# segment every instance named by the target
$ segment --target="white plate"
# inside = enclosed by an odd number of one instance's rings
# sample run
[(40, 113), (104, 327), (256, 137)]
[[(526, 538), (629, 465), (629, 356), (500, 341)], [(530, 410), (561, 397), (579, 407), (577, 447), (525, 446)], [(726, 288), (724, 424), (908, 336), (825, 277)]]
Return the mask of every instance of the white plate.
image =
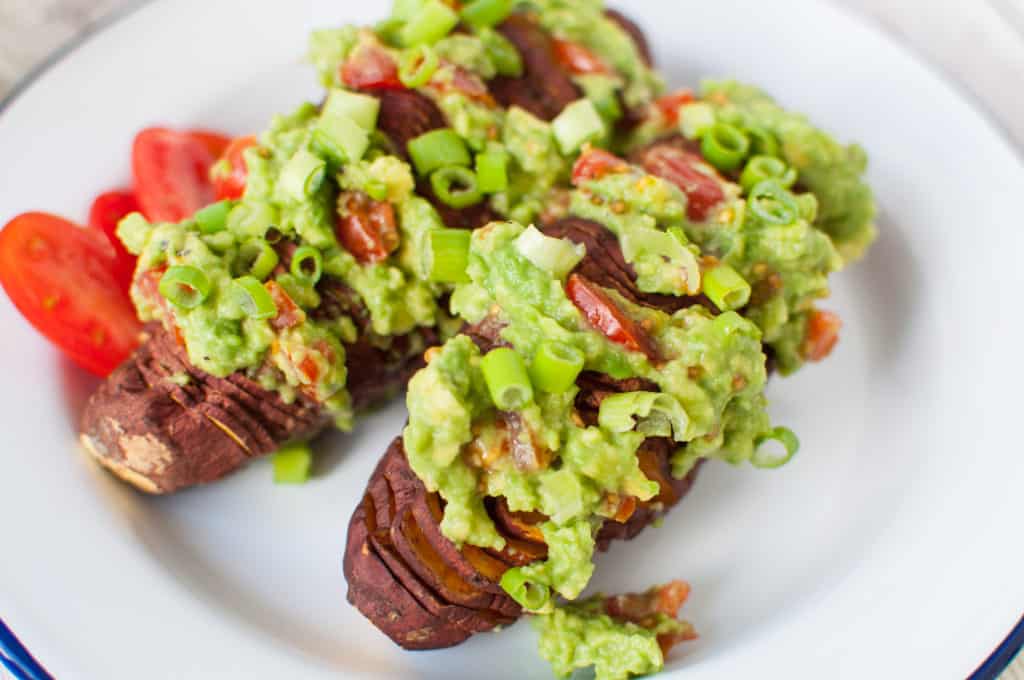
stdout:
[[(702, 74), (731, 74), (763, 85), (844, 138), (860, 140), (872, 154), (871, 177), (881, 205), (881, 238), (867, 261), (838, 276), (832, 306), (847, 320), (844, 338), (832, 360), (771, 387), (775, 417), (800, 433), (804, 450), (783, 472), (709, 466), (694, 493), (662, 526), (600, 558), (596, 585), (608, 590), (634, 589), (674, 577), (689, 578), (695, 590), (686, 610), (702, 637), (673, 654), (666, 677), (962, 678), (978, 665), (1010, 630), (1024, 608), (1020, 519), (1024, 514), (1020, 353), (1024, 343), (1020, 306), (1024, 171), (1001, 137), (941, 81), (882, 36), (826, 4), (726, 2), (649, 2), (634, 6), (673, 84), (689, 84)], [(319, 478), (303, 489), (275, 487), (264, 463), (219, 484), (165, 499), (144, 498), (112, 480), (78, 453), (73, 415), (93, 384), (57, 358), (4, 299), (0, 303), (0, 373), (10, 387), (0, 392), (0, 507), (4, 518), (0, 558), (0, 613), (49, 670), (61, 678), (328, 677), (549, 678), (528, 626), (477, 638), (454, 650), (413, 654), (400, 652), (346, 604), (340, 564), (346, 524), (372, 466), (404, 418), (400, 403), (363, 421), (354, 435), (334, 437)], [(309, 28), (378, 18), (384, 9), (333, 0), (270, 2), (153, 1), (87, 41), (34, 82), (0, 117), (0, 219), (34, 208), (82, 218), (93, 193), (126, 182), (130, 137), (145, 124), (202, 125), (241, 133), (262, 128), (272, 114), (319, 95), (310, 69), (299, 63)]]

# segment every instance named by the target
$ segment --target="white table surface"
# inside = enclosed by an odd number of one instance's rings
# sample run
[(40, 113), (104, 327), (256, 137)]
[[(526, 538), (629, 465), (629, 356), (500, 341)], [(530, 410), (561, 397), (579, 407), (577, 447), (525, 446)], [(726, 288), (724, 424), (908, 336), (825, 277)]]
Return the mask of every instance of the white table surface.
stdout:
[[(831, 0), (852, 11), (866, 16), (936, 69), (943, 72), (999, 126), (1024, 157), (1024, 0)], [(0, 100), (26, 74), (55, 50), (105, 16), (139, 0), (0, 0)], [(1000, 680), (1024, 680), (1024, 658), (1019, 658), (1004, 674)], [(617, 4), (627, 6), (626, 0), (621, 0)], [(648, 2), (670, 0), (642, 0)]]

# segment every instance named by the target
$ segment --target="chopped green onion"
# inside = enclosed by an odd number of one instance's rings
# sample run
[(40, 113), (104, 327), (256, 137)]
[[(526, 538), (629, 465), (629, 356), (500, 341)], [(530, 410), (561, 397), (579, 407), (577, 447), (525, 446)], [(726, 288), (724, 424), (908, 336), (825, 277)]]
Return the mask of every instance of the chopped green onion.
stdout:
[(387, 183), (380, 180), (372, 179), (367, 182), (364, 188), (367, 195), (372, 199), (376, 201), (383, 201), (387, 199), (389, 195), (389, 189)]
[(509, 158), (507, 152), (500, 150), (493, 150), (477, 154), (475, 161), (478, 188), (481, 193), (488, 194), (498, 193), (506, 190), (508, 186), (508, 178), (507, 167)]
[(718, 169), (724, 171), (730, 171), (739, 167), (749, 151), (750, 145), (750, 140), (741, 130), (727, 123), (716, 123), (706, 131), (701, 140), (701, 150), (705, 160)]
[(425, 268), (431, 281), (449, 283), (461, 283), (470, 281), (467, 272), (470, 244), (472, 234), (470, 230), (450, 229), (433, 229), (428, 232), (427, 248), (425, 250)]
[(272, 272), (279, 262), (279, 256), (272, 246), (264, 239), (255, 238), (244, 243), (240, 248), (232, 272), (237, 276), (251, 276), (261, 281), (266, 279)]
[(320, 279), (323, 271), (323, 258), (319, 250), (310, 246), (300, 246), (293, 252), (290, 269), (291, 274), (301, 282), (310, 286), (315, 286)]
[(175, 265), (168, 268), (162, 276), (159, 283), (158, 288), (161, 295), (175, 306), (182, 309), (192, 309), (202, 304), (212, 291), (212, 283), (206, 273), (196, 267), (188, 265)]
[(780, 150), (778, 141), (774, 134), (766, 129), (758, 126), (749, 126), (744, 129), (751, 142), (751, 153), (757, 155), (778, 156)]
[(205, 234), (210, 234), (222, 231), (226, 228), (227, 216), (235, 204), (229, 200), (225, 200), (210, 205), (202, 209), (195, 213), (194, 218), (201, 232)]
[(758, 155), (751, 158), (747, 163), (740, 176), (740, 183), (744, 190), (749, 192), (751, 188), (762, 181), (769, 179), (774, 179), (782, 186), (788, 189), (796, 180), (796, 171), (780, 159), (773, 156)]
[(303, 202), (320, 188), (326, 175), (326, 162), (318, 156), (304, 149), (299, 151), (287, 162), (282, 170), (279, 182), (280, 189), (290, 198), (299, 202)]
[(520, 77), (523, 72), (523, 64), (521, 55), (512, 43), (502, 34), (491, 28), (485, 28), (477, 30), (477, 37), (483, 44), (486, 54), (491, 60), (498, 74), (511, 77)]
[(461, 20), (475, 29), (491, 27), (496, 25), (509, 16), (516, 0), (473, 0), (461, 10)]
[(621, 433), (635, 429), (649, 437), (657, 436), (664, 437), (672, 436), (677, 442), (685, 441), (690, 420), (688, 415), (676, 398), (666, 393), (642, 391), (636, 391), (611, 395), (603, 399), (599, 408), (598, 423), (601, 428), (611, 432)]
[(438, 68), (439, 59), (433, 48), (428, 45), (421, 44), (405, 52), (402, 57), (399, 66), (399, 80), (408, 88), (412, 89), (420, 87), (428, 83)]
[[(784, 427), (776, 427), (768, 433), (757, 438), (755, 442), (755, 451), (751, 459), (753, 465), (760, 468), (777, 468), (789, 462), (797, 452), (799, 448), (799, 440), (792, 431)], [(764, 445), (771, 440), (782, 446), (783, 452), (773, 451)]]
[(338, 165), (357, 161), (361, 159), (370, 145), (370, 134), (362, 127), (352, 119), (344, 115), (330, 117), (322, 116), (313, 129), (313, 142), (316, 148)]
[(520, 234), (515, 243), (516, 248), (520, 254), (539, 268), (550, 273), (553, 277), (560, 280), (565, 278), (585, 256), (587, 250), (583, 244), (577, 244), (567, 239), (556, 238), (547, 236), (531, 225)]
[(400, 30), (399, 35), (402, 44), (408, 47), (424, 44), (432, 44), (444, 37), (459, 23), (459, 15), (447, 5), (439, 0), (428, 0), (413, 16), (409, 18), (405, 26)]
[(716, 115), (711, 105), (705, 102), (691, 102), (679, 108), (679, 124), (680, 130), (685, 137), (692, 140), (701, 138), (716, 122)]
[(734, 268), (727, 264), (722, 263), (703, 273), (703, 290), (705, 294), (716, 306), (721, 311), (732, 311), (743, 307), (749, 301), (751, 293), (751, 286)]
[(309, 445), (305, 443), (293, 443), (284, 446), (275, 453), (272, 460), (274, 482), (278, 484), (301, 484), (309, 480), (312, 463), (312, 451)]
[(399, 19), (394, 17), (390, 17), (377, 23), (373, 28), (374, 31), (383, 43), (389, 46), (395, 46), (400, 45), (400, 30), (405, 26), (405, 21)]
[(376, 97), (340, 89), (332, 89), (329, 93), (323, 107), (321, 118), (327, 118), (346, 117), (368, 132), (373, 131), (376, 127), (380, 106), (380, 102)]
[(564, 393), (572, 387), (584, 366), (585, 360), (583, 352), (577, 348), (562, 342), (550, 341), (541, 343), (534, 357), (530, 369), (530, 374), (532, 382), (537, 388), (543, 391), (556, 394)]
[(463, 208), (478, 203), (482, 199), (483, 195), (479, 188), (476, 174), (467, 167), (449, 166), (434, 171), (430, 177), (431, 186), (437, 198), (447, 205), (456, 208)]
[(427, 176), (435, 170), (448, 166), (469, 166), (472, 160), (463, 140), (455, 131), (449, 128), (443, 128), (426, 133), (409, 141), (407, 146), (409, 154), (417, 171), (420, 176)]
[(518, 566), (507, 570), (503, 575), (500, 581), (501, 588), (527, 611), (537, 611), (543, 608), (550, 599), (550, 589), (545, 584), (534, 584), (527, 581), (526, 577)]
[(234, 280), (231, 285), (230, 293), (248, 317), (255, 319), (268, 319), (276, 316), (278, 310), (270, 294), (262, 283), (253, 276), (244, 276)]
[(750, 211), (756, 216), (768, 224), (783, 225), (792, 224), (799, 216), (800, 212), (798, 204), (791, 193), (786, 190), (774, 180), (764, 180), (750, 189), (747, 200)]
[(585, 143), (602, 138), (606, 133), (604, 122), (594, 105), (589, 99), (580, 99), (568, 105), (552, 122), (552, 130), (556, 140), (563, 154), (570, 154), (581, 148)]
[(508, 347), (499, 347), (489, 352), (483, 357), (480, 366), (492, 400), (500, 411), (517, 411), (533, 400), (533, 389), (522, 357), (514, 350)]
[(621, 118), (623, 114), (619, 92), (621, 85), (618, 80), (603, 74), (585, 74), (574, 77), (574, 79), (584, 92), (586, 98), (590, 100), (603, 118), (610, 123), (613, 123)]

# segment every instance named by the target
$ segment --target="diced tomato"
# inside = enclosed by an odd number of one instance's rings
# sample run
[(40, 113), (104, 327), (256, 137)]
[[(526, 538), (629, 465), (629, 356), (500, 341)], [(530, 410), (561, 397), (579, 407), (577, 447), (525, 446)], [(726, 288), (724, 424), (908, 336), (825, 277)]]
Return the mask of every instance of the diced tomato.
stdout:
[(32, 325), (82, 367), (100, 376), (105, 376), (126, 359), (137, 345), (141, 327), (131, 302), (123, 292), (116, 274), (115, 254), (106, 238), (96, 230), (81, 228), (64, 219), (44, 213), (26, 213), (15, 218), (0, 231), (0, 281), (13, 303)]
[(205, 146), (214, 159), (221, 158), (232, 141), (231, 136), (208, 130), (199, 129), (189, 130), (188, 134)]
[(566, 285), (566, 292), (569, 298), (583, 313), (589, 323), (611, 340), (633, 351), (642, 353), (655, 362), (658, 358), (658, 354), (651, 339), (634, 320), (625, 314), (599, 286), (578, 274), (571, 274)]
[(685, 89), (664, 96), (655, 101), (654, 105), (660, 113), (668, 125), (677, 125), (679, 117), (679, 111), (682, 106), (695, 100), (691, 90)]
[(373, 263), (387, 258), (389, 254), (398, 248), (399, 238), (393, 207), (389, 202), (374, 201), (360, 191), (348, 196), (344, 201), (344, 214), (339, 215), (336, 228), (337, 235), (342, 245), (361, 263)]
[(572, 178), (573, 184), (577, 186), (586, 181), (600, 179), (608, 174), (626, 171), (629, 167), (624, 160), (606, 151), (596, 148), (590, 148), (580, 155), (573, 167)]
[(578, 43), (559, 39), (554, 39), (554, 56), (559, 63), (572, 73), (577, 75), (588, 74), (607, 74), (611, 72), (607, 65), (589, 49)]
[(114, 272), (123, 290), (128, 291), (130, 287), (135, 268), (137, 258), (129, 253), (116, 235), (116, 228), (121, 219), (131, 213), (140, 210), (134, 193), (129, 190), (116, 190), (102, 194), (95, 199), (89, 212), (89, 226), (105, 234), (115, 253), (115, 265)]
[(642, 165), (647, 172), (660, 177), (677, 185), (686, 195), (688, 200), (687, 213), (691, 220), (699, 222), (707, 219), (711, 209), (725, 199), (721, 178), (703, 160), (698, 154), (668, 145), (657, 145), (646, 151), (642, 157)]
[(270, 321), (270, 325), (277, 330), (283, 330), (295, 327), (305, 321), (305, 314), (299, 306), (295, 303), (284, 289), (275, 281), (269, 281), (265, 285), (277, 309), (277, 315)]
[(357, 47), (341, 67), (341, 77), (343, 82), (351, 88), (364, 90), (385, 89), (405, 89), (399, 79), (397, 66), (385, 50), (374, 45), (362, 44)]
[(298, 367), (299, 370), (310, 384), (315, 384), (319, 377), (319, 368), (317, 362), (310, 356), (308, 355), (303, 358)]
[(836, 313), (820, 310), (814, 310), (808, 320), (805, 337), (801, 350), (802, 355), (809, 361), (820, 361), (826, 358), (833, 350), (839, 339), (839, 335), (842, 325), (842, 320)]
[(213, 184), (217, 200), (236, 200), (243, 197), (247, 183), (248, 170), (243, 153), (249, 148), (257, 144), (256, 136), (246, 136), (233, 139), (219, 157), (219, 161), (214, 166), (211, 172), (211, 180)]
[(188, 133), (161, 128), (149, 128), (137, 134), (133, 147), (132, 160), (137, 198), (144, 214), (152, 222), (178, 222), (191, 216), (198, 210), (213, 202), (215, 197), (214, 190), (209, 178), (209, 170), (215, 160), (206, 145)]

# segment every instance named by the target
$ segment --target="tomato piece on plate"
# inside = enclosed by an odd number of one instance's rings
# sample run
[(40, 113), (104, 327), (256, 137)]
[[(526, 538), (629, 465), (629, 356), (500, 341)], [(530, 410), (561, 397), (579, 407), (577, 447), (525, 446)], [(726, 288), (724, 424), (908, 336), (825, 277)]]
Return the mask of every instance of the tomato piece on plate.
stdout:
[(808, 360), (817, 362), (825, 359), (833, 350), (839, 339), (839, 333), (842, 327), (842, 320), (836, 313), (821, 310), (814, 310), (808, 320), (805, 337), (800, 353)]
[(144, 214), (152, 222), (178, 222), (191, 216), (198, 210), (215, 201), (215, 193), (208, 174), (215, 159), (205, 144), (188, 133), (161, 128), (149, 128), (136, 135), (132, 153), (132, 162), (137, 198)]
[(368, 90), (381, 89), (405, 89), (399, 79), (397, 66), (388, 53), (379, 47), (364, 44), (357, 47), (341, 67), (341, 76), (344, 83), (352, 88)]
[(340, 242), (360, 263), (373, 263), (387, 258), (389, 254), (398, 248), (400, 239), (396, 223), (393, 206), (388, 202), (374, 201), (363, 193), (353, 193), (345, 203), (345, 215), (339, 216), (336, 232)]
[(577, 186), (586, 181), (600, 179), (608, 174), (627, 171), (629, 167), (624, 160), (606, 151), (596, 148), (590, 148), (580, 155), (573, 167), (572, 176), (572, 183)]
[(89, 212), (89, 226), (105, 234), (115, 253), (115, 273), (124, 291), (129, 290), (134, 272), (137, 258), (128, 252), (116, 234), (116, 228), (121, 219), (129, 214), (140, 210), (137, 199), (131, 190), (116, 190), (102, 194), (95, 199)]
[(213, 131), (201, 129), (193, 129), (187, 133), (205, 146), (214, 159), (221, 158), (233, 140), (232, 137)]
[(570, 72), (577, 75), (590, 74), (607, 74), (611, 72), (607, 65), (589, 49), (578, 43), (565, 40), (554, 39), (554, 55), (558, 62)]
[(211, 180), (214, 186), (215, 193), (217, 200), (239, 200), (244, 194), (247, 182), (248, 170), (244, 157), (244, 152), (249, 148), (257, 144), (257, 138), (253, 136), (246, 136), (233, 139), (220, 156), (218, 161), (211, 170)]
[(661, 97), (654, 102), (655, 106), (668, 125), (677, 125), (679, 118), (679, 111), (682, 106), (694, 101), (694, 96), (692, 91), (688, 89), (684, 89)]
[(583, 313), (588, 322), (612, 341), (617, 343), (632, 351), (643, 353), (654, 362), (659, 358), (652, 340), (639, 324), (623, 312), (608, 295), (604, 290), (581, 275), (573, 274), (569, 277), (566, 287), (567, 296)]
[(646, 171), (673, 183), (681, 189), (688, 199), (687, 212), (689, 219), (700, 222), (706, 220), (713, 207), (723, 201), (725, 197), (721, 179), (699, 154), (668, 145), (657, 145), (644, 152), (642, 159), (642, 165)]
[(107, 239), (97, 231), (78, 227), (67, 220), (44, 213), (26, 213), (15, 218), (0, 231), (0, 282), (13, 303), (32, 325), (78, 364), (96, 375), (105, 376), (126, 359), (137, 345), (141, 326), (132, 303), (121, 291), (115, 271), (115, 255)]

